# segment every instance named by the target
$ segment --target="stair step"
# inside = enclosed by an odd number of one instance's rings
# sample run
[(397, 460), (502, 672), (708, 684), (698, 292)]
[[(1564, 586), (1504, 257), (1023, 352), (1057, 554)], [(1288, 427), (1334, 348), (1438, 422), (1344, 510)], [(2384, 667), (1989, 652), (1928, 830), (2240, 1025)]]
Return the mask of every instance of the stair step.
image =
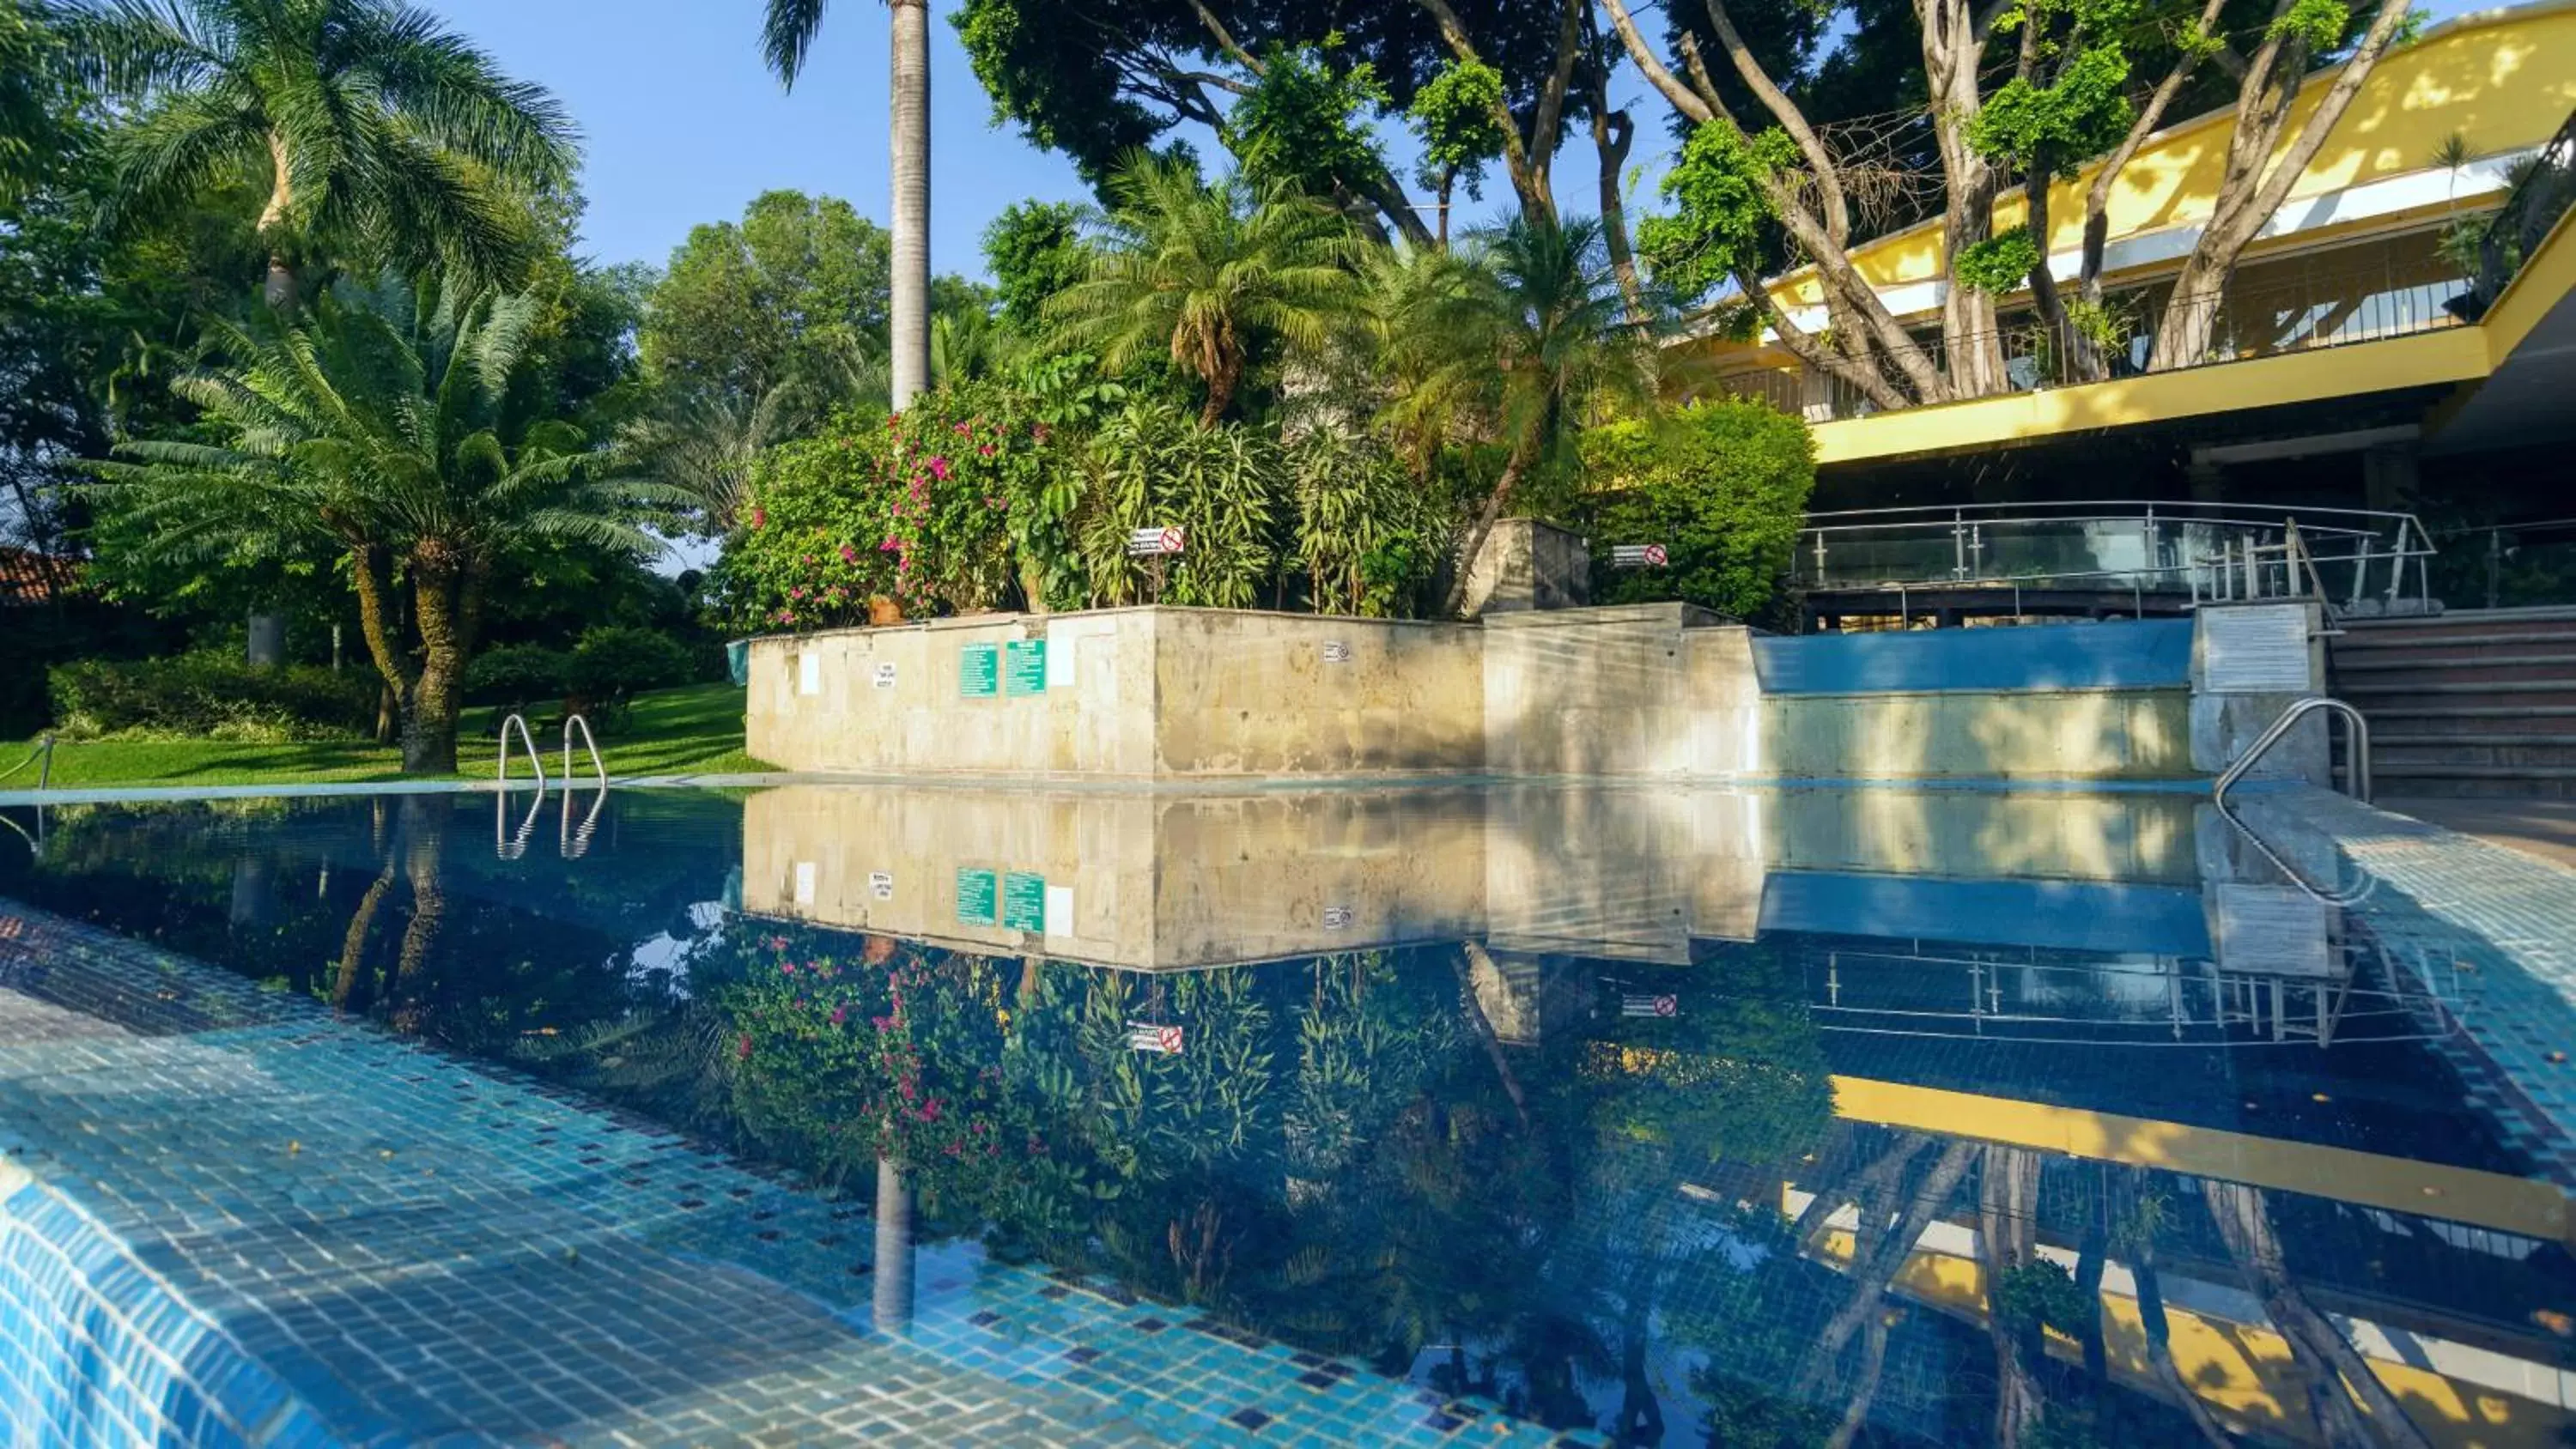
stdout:
[(2576, 622), (2576, 605), (2545, 605), (2494, 609), (2447, 609), (2438, 614), (2358, 617), (2344, 619), (2344, 627), (2354, 631), (2406, 632), (2494, 624)]
[(2382, 745), (2375, 741), (2372, 759), (2375, 772), (2411, 772), (2417, 770), (2458, 766), (2535, 771), (2576, 767), (2576, 750), (2561, 746), (2485, 745)]
[(2513, 663), (2490, 660), (2410, 659), (2363, 664), (2341, 659), (2334, 661), (2333, 676), (2345, 688), (2385, 689), (2442, 686), (2542, 684), (2576, 689), (2576, 655), (2565, 662), (2550, 659), (2529, 663)]
[(2576, 622), (2517, 631), (2502, 631), (2433, 636), (2369, 633), (2350, 630), (2331, 640), (2330, 648), (2338, 654), (2351, 653), (2376, 655), (2457, 650), (2528, 649), (2536, 645), (2551, 646), (2576, 643)]
[(2463, 655), (2440, 654), (2429, 651), (2385, 651), (2368, 657), (2345, 658), (2338, 655), (2334, 661), (2335, 668), (2346, 671), (2369, 672), (2415, 669), (2488, 668), (2527, 668), (2558, 667), (2576, 675), (2576, 652), (2560, 652)]
[(2467, 732), (2452, 734), (2385, 733), (2375, 731), (2373, 735), (2374, 750), (2385, 750), (2435, 746), (2501, 746), (2523, 748), (2576, 748), (2576, 734), (2492, 732)]
[[(2518, 680), (2475, 682), (2355, 682), (2339, 684), (2335, 692), (2370, 713), (2375, 703), (2385, 709), (2384, 701), (2437, 697), (2484, 698), (2498, 701), (2491, 708), (2537, 705), (2576, 707), (2576, 679), (2553, 680)], [(2387, 712), (2401, 714), (2418, 712), (2401, 706)]]
[(2576, 766), (2531, 766), (2412, 763), (2382, 769), (2374, 757), (2374, 787), (2378, 792), (2395, 793), (2385, 782), (2391, 778), (2522, 779), (2561, 781), (2576, 781)]
[(2522, 801), (2576, 799), (2576, 779), (2542, 779), (2525, 775), (2491, 778), (2421, 775), (2408, 772), (2381, 772), (2374, 775), (2374, 798), (2383, 801), (2408, 798), (2477, 799)]

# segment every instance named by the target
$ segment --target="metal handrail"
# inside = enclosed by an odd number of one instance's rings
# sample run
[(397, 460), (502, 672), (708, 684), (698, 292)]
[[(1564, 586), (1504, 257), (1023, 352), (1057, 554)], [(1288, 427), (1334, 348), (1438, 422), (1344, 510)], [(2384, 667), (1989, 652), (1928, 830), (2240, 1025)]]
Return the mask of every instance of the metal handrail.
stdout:
[(507, 791), (495, 791), (495, 837), (496, 857), (505, 860), (517, 860), (523, 858), (545, 801), (546, 791), (541, 784), (514, 836), (506, 831)]
[(513, 712), (502, 721), (499, 736), (499, 752), (496, 765), (496, 784), (504, 788), (508, 784), (507, 767), (508, 756), (507, 747), (512, 727), (516, 726), (531, 764), (540, 794), (547, 789), (547, 778), (543, 772), (541, 758), (533, 745), (533, 737), (523, 716)]
[(592, 731), (584, 716), (578, 713), (567, 714), (562, 727), (563, 766), (562, 777), (568, 785), (573, 776), (572, 759), (573, 731), (578, 725), (585, 746), (593, 764), (599, 787), (603, 790), (609, 786), (609, 780)]
[(2347, 783), (2353, 796), (2367, 804), (2372, 794), (2370, 743), (2367, 722), (2360, 711), (2344, 701), (2325, 695), (2311, 695), (2293, 701), (2237, 760), (2219, 776), (2213, 786), (2213, 801), (2223, 806), (2227, 792), (2306, 715), (2321, 710), (2332, 710), (2347, 720), (2351, 744)]
[(55, 749), (56, 737), (49, 733), (41, 737), (36, 747), (26, 759), (4, 771), (0, 771), (0, 781), (16, 774), (41, 759), (43, 763), (37, 788), (40, 792), (49, 788), (50, 772)]

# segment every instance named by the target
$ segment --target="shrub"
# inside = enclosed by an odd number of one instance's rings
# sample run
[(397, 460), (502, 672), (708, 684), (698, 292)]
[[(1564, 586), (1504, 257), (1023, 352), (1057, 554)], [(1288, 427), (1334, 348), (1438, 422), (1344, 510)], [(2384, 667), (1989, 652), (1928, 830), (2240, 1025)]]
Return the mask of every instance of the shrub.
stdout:
[[(1739, 619), (1760, 615), (1788, 566), (1814, 480), (1813, 447), (1806, 425), (1759, 403), (1737, 399), (1694, 402), (1660, 423), (1629, 421), (1590, 430), (1584, 436), (1585, 463), (1596, 501), (1592, 510), (1594, 598), (1603, 604), (1682, 599)], [(1611, 547), (1619, 543), (1666, 545), (1669, 565), (1661, 569), (1611, 569)]]
[(561, 699), (572, 675), (572, 658), (564, 652), (537, 645), (515, 645), (496, 648), (473, 659), (465, 677), (470, 701), (506, 707), (523, 713), (541, 703)]
[(380, 682), (371, 670), (336, 672), (313, 666), (254, 669), (230, 655), (203, 653), (173, 658), (127, 662), (85, 661), (56, 667), (49, 676), (61, 733), (70, 739), (114, 736), (276, 741), (363, 737), (374, 729)]
[(598, 716), (603, 729), (620, 722), (635, 693), (687, 683), (692, 678), (693, 665), (687, 648), (654, 630), (611, 625), (586, 632), (570, 657), (566, 681), (572, 694)]

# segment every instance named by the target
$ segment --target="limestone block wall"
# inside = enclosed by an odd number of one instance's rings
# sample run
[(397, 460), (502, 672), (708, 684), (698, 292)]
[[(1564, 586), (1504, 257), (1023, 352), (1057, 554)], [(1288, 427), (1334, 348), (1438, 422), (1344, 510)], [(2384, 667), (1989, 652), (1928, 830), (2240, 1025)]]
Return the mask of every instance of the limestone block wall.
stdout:
[(747, 700), (748, 750), (786, 769), (869, 774), (1055, 776), (1134, 779), (1335, 774), (1470, 774), (1483, 766), (1482, 637), (1469, 625), (1201, 609), (1138, 608), (1049, 616), (984, 616), (752, 641)]
[(792, 786), (761, 792), (744, 802), (743, 907), (753, 914), (904, 937), (999, 955), (1033, 954), (1136, 969), (1185, 969), (1479, 935), (1483, 924), (1485, 808), (1473, 790), (1342, 791), (1264, 795)]
[(1484, 620), (1485, 660), (1482, 681), (1485, 769), (1502, 776), (1673, 776), (1691, 773), (1699, 725), (1685, 654), (1685, 635), (1724, 631), (1717, 616), (1688, 605), (1669, 603), (1491, 615)]

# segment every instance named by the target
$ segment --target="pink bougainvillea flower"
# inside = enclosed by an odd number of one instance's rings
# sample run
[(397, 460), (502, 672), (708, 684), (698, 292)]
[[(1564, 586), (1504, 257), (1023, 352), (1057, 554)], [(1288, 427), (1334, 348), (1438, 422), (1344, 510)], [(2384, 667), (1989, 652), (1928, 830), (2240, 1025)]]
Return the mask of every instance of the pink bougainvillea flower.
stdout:
[(845, 565), (855, 565), (858, 559), (857, 553), (853, 545), (845, 542), (839, 549), (840, 556)]
[(746, 1033), (740, 1036), (737, 1047), (737, 1060), (748, 1060), (753, 1053), (753, 1039), (750, 1034)]
[(972, 424), (962, 421), (953, 425), (952, 431), (960, 436), (970, 434)]
[(788, 945), (787, 939), (782, 935), (773, 935), (768, 942), (770, 949), (777, 951), (784, 951)]
[(979, 445), (978, 450), (979, 455), (988, 458), (994, 456), (996, 449), (994, 444), (988, 442)]
[(758, 531), (765, 526), (767, 519), (765, 508), (755, 505), (750, 512), (750, 523), (753, 530)]
[(889, 535), (879, 546), (879, 551), (893, 551), (901, 547), (901, 541), (897, 536)]
[(806, 591), (803, 585), (791, 586), (788, 595), (791, 600), (801, 600), (805, 595)]
[(929, 461), (928, 466), (932, 475), (942, 482), (948, 481), (951, 475), (949, 460), (943, 455), (934, 455)]
[(845, 1004), (835, 1007), (829, 1018), (832, 1025), (837, 1026), (845, 1024), (848, 1014), (848, 1008)]
[(791, 962), (781, 963), (782, 974), (793, 976), (797, 972), (798, 968), (796, 964)]

